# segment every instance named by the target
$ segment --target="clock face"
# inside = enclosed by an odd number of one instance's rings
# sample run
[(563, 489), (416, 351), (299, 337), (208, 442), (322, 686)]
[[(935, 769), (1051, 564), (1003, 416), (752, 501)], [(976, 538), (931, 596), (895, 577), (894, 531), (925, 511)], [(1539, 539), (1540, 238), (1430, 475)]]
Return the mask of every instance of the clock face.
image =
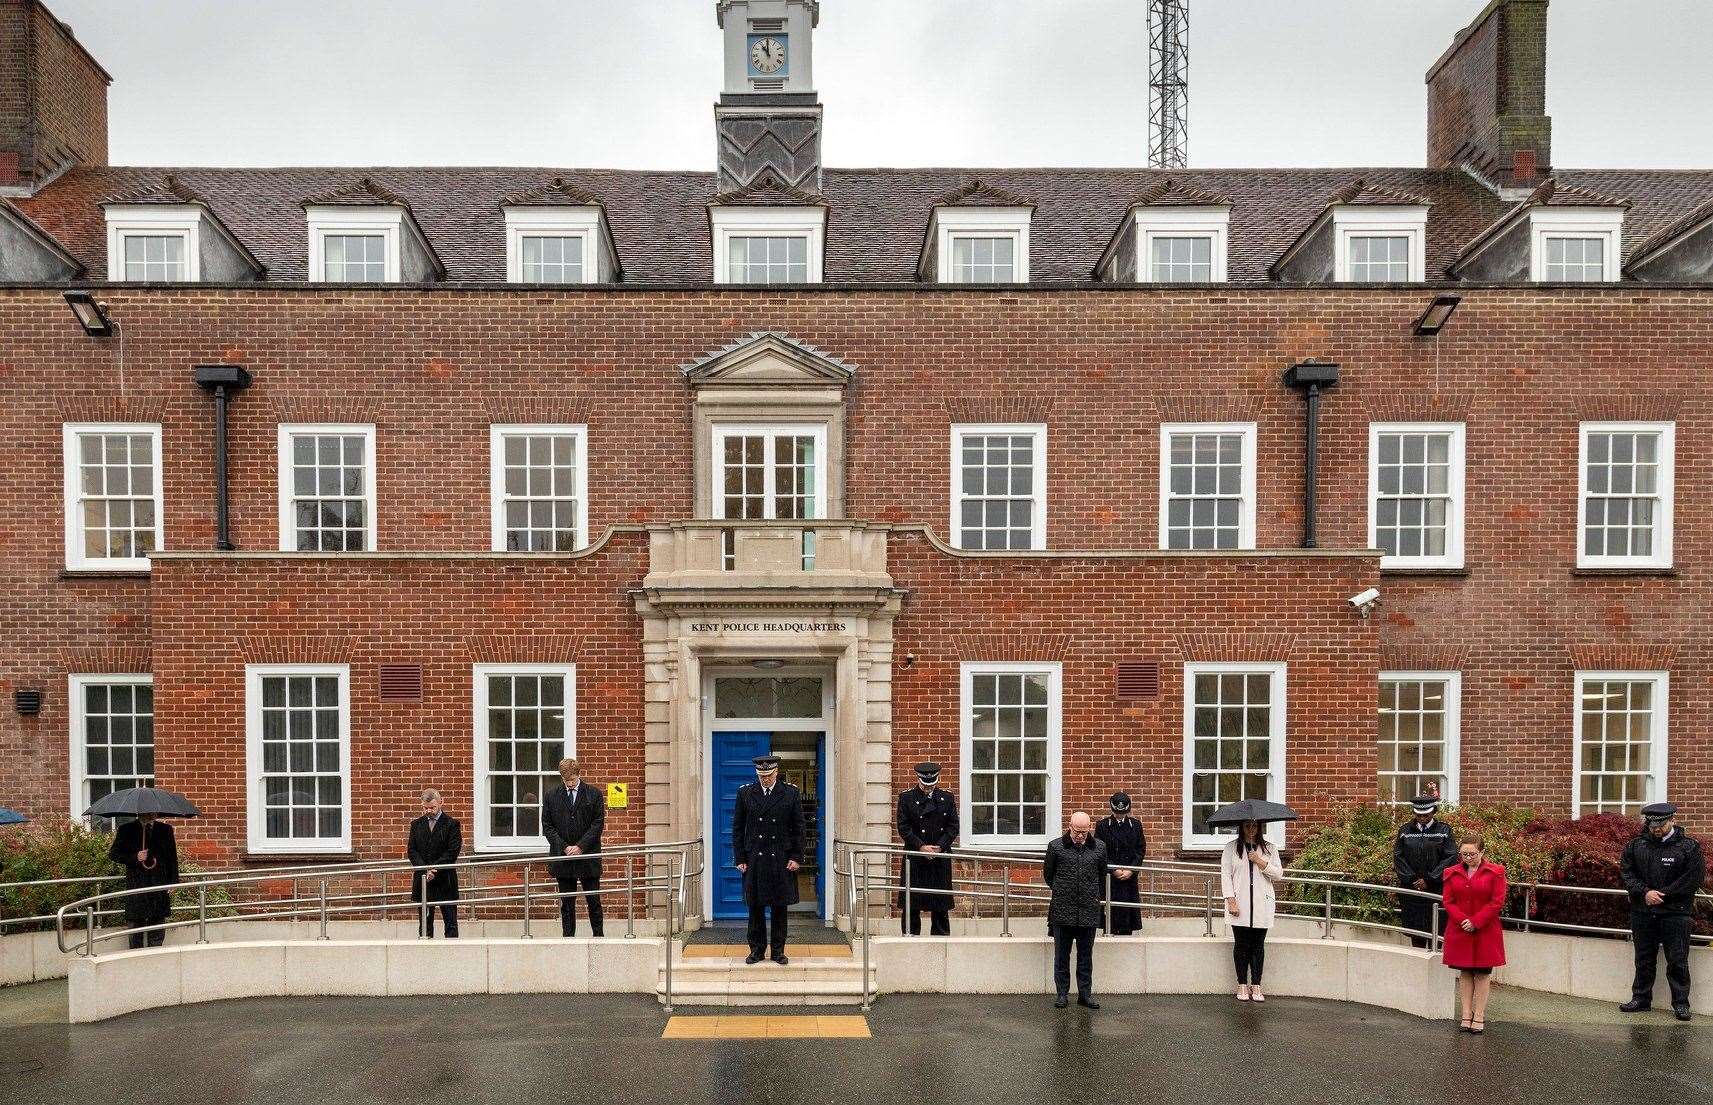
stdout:
[(773, 36), (758, 36), (751, 39), (749, 57), (750, 66), (755, 72), (768, 75), (776, 74), (784, 67), (786, 60), (786, 47), (784, 38)]

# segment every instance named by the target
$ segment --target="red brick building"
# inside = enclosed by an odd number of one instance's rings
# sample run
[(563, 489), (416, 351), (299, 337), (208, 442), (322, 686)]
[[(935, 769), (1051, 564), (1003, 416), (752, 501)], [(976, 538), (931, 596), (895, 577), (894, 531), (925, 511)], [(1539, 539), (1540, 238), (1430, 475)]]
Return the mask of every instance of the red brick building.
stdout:
[(1713, 172), (1572, 171), (1553, 166), (1543, 104), (1545, 0), (1494, 0), (1431, 71), (1428, 167), (1275, 171), (823, 169), (808, 54), (817, 5), (803, 0), (721, 0), (728, 54), (717, 173), (534, 169), (188, 170), (105, 166), (104, 74), (35, 0), (0, 4), (0, 50), (68, 101), (0, 96), (0, 186), (0, 448), (6, 608), (0, 615), (0, 802), (51, 820), (138, 778), (185, 792), (205, 810), (181, 845), (207, 862), (396, 855), (422, 786), (441, 787), (479, 848), (534, 847), (533, 807), (560, 754), (575, 751), (593, 780), (629, 784), (608, 822), (614, 839), (719, 839), (728, 794), (755, 750), (777, 750), (812, 795), (822, 837), (882, 838), (914, 762), (936, 758), (961, 800), (965, 843), (1030, 846), (1120, 788), (1134, 795), (1157, 854), (1209, 845), (1203, 818), (1221, 800), (1270, 795), (1315, 816), (1434, 783), (1458, 800), (1525, 802), (1554, 813), (1625, 811), (1669, 794), (1698, 824), (1713, 801), (1709, 645)]

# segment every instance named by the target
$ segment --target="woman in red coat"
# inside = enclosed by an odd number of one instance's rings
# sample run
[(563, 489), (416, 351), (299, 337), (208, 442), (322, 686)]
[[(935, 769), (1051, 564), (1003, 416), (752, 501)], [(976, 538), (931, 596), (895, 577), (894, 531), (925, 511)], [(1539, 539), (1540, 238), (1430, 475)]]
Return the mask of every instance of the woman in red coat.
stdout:
[(1504, 866), (1484, 859), (1484, 841), (1478, 836), (1464, 836), (1459, 845), (1460, 862), (1445, 871), (1443, 901), (1448, 923), (1443, 939), (1443, 961), (1447, 967), (1460, 970), (1458, 986), (1462, 1018), (1459, 1030), (1483, 1034), (1493, 967), (1505, 965), (1501, 914), (1508, 888)]

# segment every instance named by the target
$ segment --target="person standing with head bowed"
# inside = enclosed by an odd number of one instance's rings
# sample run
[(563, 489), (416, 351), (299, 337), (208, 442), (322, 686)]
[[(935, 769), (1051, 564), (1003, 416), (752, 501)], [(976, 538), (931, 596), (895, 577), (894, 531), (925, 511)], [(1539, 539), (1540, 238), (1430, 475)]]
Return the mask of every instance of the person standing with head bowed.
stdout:
[(748, 965), (757, 964), (770, 949), (772, 962), (785, 966), (789, 961), (786, 952), (789, 907), (800, 901), (797, 874), (804, 860), (806, 824), (799, 788), (778, 778), (780, 759), (772, 754), (753, 758), (758, 780), (739, 787), (734, 809), (732, 831), (733, 863), (743, 875), (744, 898), (748, 909)]
[(1236, 836), (1223, 850), (1220, 867), (1222, 894), (1225, 900), (1226, 917), (1233, 939), (1233, 952), (1238, 986), (1236, 996), (1239, 1001), (1265, 1002), (1261, 987), (1265, 955), (1265, 938), (1274, 921), (1276, 904), (1276, 882), (1284, 876), (1278, 851), (1264, 836), (1262, 823), (1248, 819), (1239, 825)]
[(461, 854), (463, 842), (460, 823), (444, 811), (444, 802), (437, 789), (424, 789), (421, 797), (423, 813), (410, 824), (407, 842), (407, 856), (414, 869), (412, 877), (411, 900), (419, 915), (419, 934), (432, 939), (434, 934), (434, 912), (437, 906), (443, 917), (445, 938), (458, 938), (457, 903), (459, 899), (458, 873), (455, 866)]
[[(1146, 839), (1140, 822), (1130, 816), (1131, 800), (1128, 794), (1120, 792), (1113, 794), (1109, 803), (1111, 814), (1098, 822), (1094, 828), (1095, 837), (1106, 845), (1108, 864), (1123, 867), (1140, 866), (1146, 858)], [(1130, 935), (1141, 929), (1141, 911), (1138, 907), (1120, 906), (1118, 902), (1140, 903), (1137, 872), (1125, 870), (1108, 870), (1107, 897), (1114, 903), (1111, 909), (1111, 935)]]
[(1689, 949), (1694, 900), (1706, 877), (1706, 864), (1700, 845), (1676, 824), (1677, 807), (1661, 801), (1642, 808), (1644, 823), (1641, 833), (1626, 846), (1621, 860), (1621, 879), (1631, 898), (1631, 923), (1635, 964), (1631, 999), (1619, 1008), (1625, 1012), (1639, 1012), (1651, 1008), (1659, 951), (1664, 950), (1674, 1013), (1679, 1021), (1691, 1020)]
[[(1431, 793), (1411, 798), (1413, 818), (1400, 827), (1394, 844), (1394, 869), (1398, 887), (1439, 896), (1443, 894), (1443, 876), (1445, 871), (1458, 862), (1458, 849), (1452, 830), (1435, 816), (1440, 804), (1439, 798)], [(1407, 894), (1398, 896), (1400, 919), (1414, 947), (1425, 948), (1431, 946), (1435, 913), (1433, 899)]]
[(598, 938), (604, 936), (604, 919), (600, 893), (601, 863), (599, 856), (606, 813), (606, 800), (602, 789), (582, 780), (579, 761), (569, 757), (560, 761), (559, 770), (564, 786), (547, 791), (542, 806), (542, 828), (549, 845), (549, 855), (557, 859), (548, 866), (558, 885), (563, 937), (576, 936), (576, 906), (579, 887), (587, 896), (587, 908), (592, 935)]
[[(180, 882), (175, 830), (167, 821), (146, 813), (116, 828), (108, 859), (125, 867), (125, 889), (133, 890), (156, 886), (171, 886)], [(171, 912), (170, 891), (127, 895), (123, 900), (124, 913), (129, 926), (138, 929), (164, 924)], [(131, 949), (162, 946), (165, 935), (164, 929), (155, 928), (147, 932), (132, 932), (127, 939)]]
[(1054, 939), (1054, 979), (1056, 991), (1055, 1008), (1067, 1008), (1070, 977), (1070, 951), (1074, 942), (1077, 954), (1078, 1004), (1093, 1011), (1100, 1008), (1092, 993), (1094, 937), (1103, 920), (1102, 895), (1107, 873), (1107, 847), (1094, 836), (1092, 823), (1086, 812), (1078, 811), (1072, 814), (1065, 835), (1048, 843), (1042, 874), (1051, 891), (1048, 915)]
[(1491, 969), (1506, 964), (1501, 916), (1508, 889), (1505, 867), (1485, 859), (1483, 839), (1468, 833), (1459, 842), (1459, 863), (1445, 871), (1443, 899), (1447, 922), (1441, 951), (1445, 966), (1459, 970), (1458, 987), (1461, 1012), (1460, 1030), (1482, 1035), (1485, 1029), (1485, 1013), (1491, 986)]
[(925, 854), (923, 858), (906, 857), (908, 895), (901, 889), (898, 900), (904, 935), (920, 935), (922, 911), (930, 913), (930, 935), (950, 936), (949, 912), (954, 906), (952, 861), (948, 858), (925, 858), (950, 852), (959, 834), (959, 813), (955, 796), (936, 786), (942, 768), (935, 762), (916, 764), (917, 785), (901, 793), (897, 800), (896, 827), (906, 850)]

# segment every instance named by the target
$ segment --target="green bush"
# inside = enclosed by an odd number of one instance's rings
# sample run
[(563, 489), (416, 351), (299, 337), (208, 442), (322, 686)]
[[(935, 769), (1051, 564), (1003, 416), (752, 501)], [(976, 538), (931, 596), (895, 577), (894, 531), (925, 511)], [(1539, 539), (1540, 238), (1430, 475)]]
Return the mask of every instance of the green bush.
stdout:
[[(0, 889), (0, 920), (53, 914), (62, 906), (92, 894), (123, 889), (123, 870), (107, 858), (112, 839), (111, 834), (89, 830), (80, 823), (67, 823), (58, 826), (32, 825), (25, 831), (9, 830), (0, 836), (0, 881), (8, 883), (67, 878), (108, 877), (109, 881)], [(194, 891), (182, 890), (174, 894), (175, 920), (194, 915), (197, 899)], [(209, 891), (209, 916), (232, 916), (230, 896), (223, 890)], [(11, 932), (53, 929), (52, 919), (22, 925), (7, 923), (1, 931)], [(180, 862), (181, 879), (202, 870), (196, 864)], [(115, 916), (104, 923), (119, 924), (123, 921)], [(107, 908), (120, 908), (121, 902), (111, 902)], [(190, 914), (175, 912), (187, 908)]]

